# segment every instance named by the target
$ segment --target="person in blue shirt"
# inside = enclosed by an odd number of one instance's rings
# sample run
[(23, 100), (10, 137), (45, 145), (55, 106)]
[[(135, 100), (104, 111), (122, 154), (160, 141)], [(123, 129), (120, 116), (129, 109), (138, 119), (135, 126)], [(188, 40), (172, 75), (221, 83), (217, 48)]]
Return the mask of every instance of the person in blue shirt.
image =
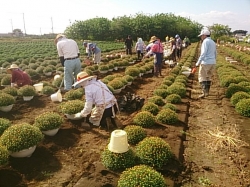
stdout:
[(101, 61), (101, 50), (97, 45), (93, 43), (83, 42), (83, 45), (86, 49), (86, 53), (87, 51), (88, 58), (92, 57), (93, 54), (93, 58), (94, 64), (95, 64), (99, 65)]
[(201, 48), (201, 52), (198, 60), (196, 64), (197, 68), (199, 65), (199, 72), (198, 77), (199, 83), (201, 84), (202, 90), (202, 94), (198, 97), (201, 98), (208, 97), (210, 88), (212, 76), (215, 69), (217, 52), (215, 43), (210, 37), (210, 31), (207, 29), (203, 29), (200, 34), (199, 37), (201, 37), (202, 43)]

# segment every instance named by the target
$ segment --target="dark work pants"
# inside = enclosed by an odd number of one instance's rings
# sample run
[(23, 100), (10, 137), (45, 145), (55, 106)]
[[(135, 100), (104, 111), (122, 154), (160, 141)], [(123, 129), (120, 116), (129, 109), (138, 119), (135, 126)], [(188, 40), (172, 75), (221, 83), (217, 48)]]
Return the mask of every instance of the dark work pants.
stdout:
[[(107, 107), (104, 111), (102, 118), (100, 122), (100, 126), (103, 127), (107, 128), (105, 127), (107, 127), (107, 123), (106, 118), (110, 118), (111, 119), (111, 123), (116, 127), (117, 126), (115, 122), (114, 118), (112, 118), (113, 114), (112, 111), (112, 107), (108, 108)], [(114, 108), (115, 113), (117, 113), (118, 109), (117, 109), (116, 105), (113, 106)]]
[(132, 55), (132, 47), (128, 48), (126, 48), (126, 53), (128, 56), (128, 54)]

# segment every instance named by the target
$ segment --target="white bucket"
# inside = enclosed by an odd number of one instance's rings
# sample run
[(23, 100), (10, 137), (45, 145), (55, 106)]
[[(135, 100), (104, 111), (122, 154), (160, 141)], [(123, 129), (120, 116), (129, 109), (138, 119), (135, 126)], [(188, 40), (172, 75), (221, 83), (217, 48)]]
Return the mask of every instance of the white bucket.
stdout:
[(51, 100), (54, 102), (62, 102), (62, 96), (60, 92), (60, 91), (57, 92), (51, 95)]
[(111, 133), (111, 137), (110, 142), (108, 146), (108, 148), (111, 152), (118, 153), (124, 153), (128, 151), (129, 149), (128, 141), (127, 139), (127, 135), (126, 131), (122, 130), (115, 130)]
[(183, 74), (188, 77), (190, 77), (188, 76), (192, 73), (189, 71), (183, 71), (182, 74)]
[(54, 81), (55, 80), (61, 77), (60, 75), (55, 75), (54, 77)]
[(39, 92), (41, 92), (43, 88), (43, 83), (39, 83), (32, 85), (34, 86), (36, 91)]

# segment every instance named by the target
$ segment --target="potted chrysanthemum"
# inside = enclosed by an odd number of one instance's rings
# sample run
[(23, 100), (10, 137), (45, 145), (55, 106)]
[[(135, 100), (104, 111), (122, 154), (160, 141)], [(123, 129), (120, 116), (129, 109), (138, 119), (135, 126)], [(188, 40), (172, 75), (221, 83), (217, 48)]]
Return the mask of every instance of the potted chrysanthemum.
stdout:
[(9, 155), (8, 150), (4, 147), (0, 145), (0, 167), (6, 165), (8, 163)]
[(11, 156), (16, 157), (28, 157), (32, 155), (32, 154), (35, 150), (37, 145), (43, 138), (44, 137), (42, 133), (39, 128), (36, 127), (27, 123), (20, 123), (22, 124), (18, 124), (10, 126), (9, 128), (5, 130), (0, 138), (0, 144), (5, 147), (6, 147), (8, 151), (9, 151)]
[(165, 187), (166, 185), (163, 175), (155, 170), (155, 169), (149, 166), (145, 165), (137, 165), (122, 172), (118, 181), (118, 187), (123, 187), (140, 186), (144, 186)]
[(3, 118), (0, 118), (0, 137), (2, 135), (5, 130), (11, 126), (11, 121), (7, 119)]
[(53, 112), (46, 112), (42, 114), (41, 114), (35, 118), (35, 121), (34, 125), (40, 129), (44, 134), (49, 136), (53, 136), (57, 133), (63, 122), (63, 118), (57, 113)]
[(34, 87), (30, 85), (24, 85), (23, 87), (19, 88), (18, 92), (18, 96), (19, 95), (23, 96), (23, 100), (25, 101), (29, 101), (36, 95), (36, 91)]
[(69, 101), (61, 103), (59, 107), (60, 111), (64, 114), (65, 114), (68, 119), (77, 120), (80, 118), (78, 117), (76, 118), (75, 114), (79, 113), (84, 108), (85, 102), (81, 100), (69, 100)]
[(9, 112), (12, 108), (14, 104), (15, 100), (15, 99), (12, 95), (2, 92), (0, 94), (0, 111), (7, 112)]

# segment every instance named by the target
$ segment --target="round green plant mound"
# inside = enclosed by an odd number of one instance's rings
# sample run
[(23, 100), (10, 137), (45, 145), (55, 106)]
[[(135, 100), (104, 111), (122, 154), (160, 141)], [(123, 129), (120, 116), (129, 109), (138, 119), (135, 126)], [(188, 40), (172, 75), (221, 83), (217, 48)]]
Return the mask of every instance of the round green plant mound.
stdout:
[(153, 115), (157, 115), (157, 114), (159, 111), (159, 106), (151, 102), (146, 102), (148, 103), (144, 104), (141, 110), (143, 111), (147, 111), (153, 114)]
[(5, 130), (11, 126), (11, 121), (7, 119), (3, 118), (0, 118), (0, 137), (2, 135)]
[(249, 94), (245, 92), (240, 91), (235, 93), (234, 93), (230, 99), (231, 104), (235, 106), (239, 101), (243, 99), (246, 99), (250, 98), (250, 94)]
[(142, 111), (138, 113), (137, 113), (135, 117), (133, 119), (134, 124), (135, 124), (142, 127), (146, 128), (148, 127), (152, 127), (155, 123), (155, 119), (154, 115), (147, 111)]
[(226, 91), (226, 96), (227, 98), (231, 98), (233, 94), (240, 91), (247, 92), (250, 90), (246, 88), (248, 87), (241, 86), (237, 84), (230, 84)]
[(186, 89), (185, 87), (180, 85), (181, 83), (175, 83), (173, 84), (167, 88), (168, 93), (171, 94), (176, 94), (182, 96), (180, 97), (185, 97), (186, 95)]
[(133, 67), (128, 67), (127, 69), (126, 67), (125, 74), (125, 75), (129, 75), (130, 76), (135, 77), (139, 76), (140, 72), (139, 68)]
[(135, 151), (137, 156), (142, 164), (145, 164), (153, 167), (160, 168), (164, 165), (167, 164), (172, 157), (172, 155), (170, 147), (168, 143), (162, 139), (158, 137), (147, 137), (137, 144)]
[(169, 86), (172, 85), (173, 82), (170, 80), (163, 80), (162, 84)]
[(41, 114), (35, 118), (35, 122), (34, 125), (38, 127), (41, 131), (46, 131), (56, 129), (60, 127), (63, 122), (63, 118), (57, 113), (53, 112), (46, 112), (42, 114)]
[(79, 88), (75, 90), (71, 89), (73, 90), (70, 90), (64, 94), (64, 98), (67, 100), (73, 100), (80, 99), (78, 100), (82, 99), (82, 98), (84, 94), (84, 90), (80, 88)]
[(151, 102), (159, 106), (161, 106), (165, 105), (165, 103), (162, 97), (160, 96), (153, 96), (148, 98), (148, 102)]
[(103, 165), (107, 168), (111, 170), (118, 170), (123, 169), (121, 170), (134, 166), (135, 164), (135, 155), (131, 148), (127, 152), (123, 153), (116, 153), (112, 152), (106, 147), (102, 153), (101, 154), (101, 160)]
[(10, 74), (6, 74), (1, 80), (1, 85), (10, 85), (11, 83), (11, 75)]
[(22, 123), (22, 124), (13, 125), (9, 127), (9, 128), (5, 130), (0, 138), (0, 144), (6, 147), (8, 151), (13, 152), (18, 152), (24, 149), (27, 149), (36, 145), (42, 140), (44, 136), (43, 135), (39, 128), (36, 127), (26, 123)]
[(55, 89), (51, 86), (44, 86), (41, 92), (41, 93), (46, 95), (50, 95), (55, 93)]
[(154, 95), (159, 96), (163, 98), (167, 98), (165, 97), (169, 94), (168, 93), (167, 89), (163, 89), (157, 88), (159, 89), (155, 89), (153, 93)]
[(181, 103), (181, 96), (177, 94), (171, 94), (166, 97), (166, 101), (173, 104)]
[(170, 109), (176, 112), (177, 110), (176, 106), (174, 104), (170, 103), (166, 103), (162, 108), (163, 109)]
[[(57, 88), (61, 87), (59, 86), (64, 86), (64, 84), (63, 77), (60, 77), (52, 81), (52, 85)], [(62, 81), (63, 81), (63, 82), (62, 83)]]
[(124, 85), (122, 81), (116, 79), (111, 81), (107, 84), (110, 86), (114, 89), (114, 90), (123, 88)]
[(18, 95), (25, 96), (35, 96), (36, 95), (36, 91), (34, 87), (30, 85), (26, 85), (22, 86), (20, 89), (19, 87), (18, 94)]
[(235, 106), (235, 110), (241, 115), (246, 117), (250, 117), (250, 106), (249, 108), (250, 104), (250, 99), (243, 99), (239, 101)]
[(9, 94), (15, 97), (18, 95), (18, 89), (15, 87), (5, 87), (2, 91), (5, 93)]
[(9, 154), (8, 150), (4, 147), (3, 148), (0, 144), (0, 166), (4, 165), (8, 163), (9, 155)]
[(0, 94), (0, 107), (3, 106), (7, 106), (11, 105), (15, 103), (15, 99), (12, 95), (2, 92)]
[(140, 126), (133, 125), (129, 125), (125, 127), (124, 130), (125, 131), (127, 132), (128, 143), (134, 145), (135, 145), (139, 142), (143, 140), (147, 135), (146, 131)]
[(169, 108), (165, 109), (162, 109), (156, 116), (156, 120), (164, 124), (173, 124), (177, 122), (178, 121), (178, 117), (177, 113)]
[(163, 176), (158, 172), (151, 167), (144, 165), (139, 165), (128, 169), (122, 172), (118, 181), (118, 187), (166, 187), (165, 181)]
[(62, 113), (72, 115), (72, 114), (76, 114), (77, 113), (82, 111), (80, 110), (83, 110), (85, 103), (84, 101), (80, 100), (70, 100), (66, 102), (60, 104), (59, 107)]

